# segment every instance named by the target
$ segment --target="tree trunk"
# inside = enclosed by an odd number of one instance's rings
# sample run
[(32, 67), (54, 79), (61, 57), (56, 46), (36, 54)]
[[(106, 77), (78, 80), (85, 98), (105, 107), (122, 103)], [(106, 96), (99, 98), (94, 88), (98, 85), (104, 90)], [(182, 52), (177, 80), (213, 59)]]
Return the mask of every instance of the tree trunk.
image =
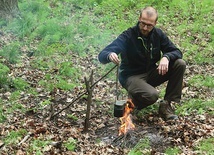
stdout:
[(0, 0), (0, 18), (7, 19), (15, 17), (18, 17), (20, 13), (19, 11), (18, 4), (18, 0)]

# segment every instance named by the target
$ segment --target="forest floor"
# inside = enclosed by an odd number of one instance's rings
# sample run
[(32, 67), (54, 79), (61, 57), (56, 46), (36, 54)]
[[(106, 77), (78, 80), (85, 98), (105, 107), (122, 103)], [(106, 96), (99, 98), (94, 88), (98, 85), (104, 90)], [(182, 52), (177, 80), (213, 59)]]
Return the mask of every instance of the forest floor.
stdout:
[[(22, 92), (20, 98), (16, 102), (21, 104), (23, 108), (17, 107), (10, 114), (7, 110), (12, 106), (10, 102), (11, 96), (13, 90), (1, 91), (0, 96), (2, 99), (2, 108), (6, 113), (6, 120), (0, 124), (0, 152), (2, 155), (11, 154), (23, 155), (30, 151), (33, 155), (38, 148), (44, 154), (65, 154), (82, 155), (91, 154), (96, 155), (105, 154), (116, 155), (127, 154), (140, 140), (147, 138), (150, 142), (150, 146), (141, 154), (159, 154), (164, 153), (165, 149), (171, 147), (177, 147), (181, 150), (182, 154), (197, 154), (195, 147), (202, 139), (213, 137), (214, 131), (214, 116), (207, 113), (214, 110), (211, 106), (208, 111), (198, 115), (194, 110), (188, 115), (179, 115), (179, 119), (175, 121), (165, 121), (160, 118), (155, 110), (151, 113), (143, 115), (141, 119), (136, 119), (133, 115), (133, 122), (135, 125), (135, 129), (128, 132), (126, 135), (118, 136), (119, 128), (121, 124), (120, 120), (112, 115), (113, 107), (115, 100), (115, 82), (106, 78), (98, 83), (94, 88), (91, 109), (90, 126), (87, 132), (84, 131), (84, 124), (86, 115), (87, 95), (85, 95), (52, 119), (49, 119), (50, 114), (58, 111), (70, 103), (80, 94), (84, 91), (84, 79), (80, 86), (70, 91), (64, 91), (59, 89), (49, 92), (37, 83), (50, 71), (43, 71), (36, 69), (31, 66), (32, 61), (37, 61), (35, 56), (28, 57), (26, 53), (23, 52), (21, 63), (17, 64), (8, 64), (11, 77), (19, 77), (25, 79), (37, 91), (37, 95), (32, 95), (26, 90)], [(188, 99), (200, 98), (204, 100), (208, 100), (213, 98), (213, 90), (206, 87), (199, 88), (188, 85), (188, 80), (195, 74), (206, 74), (213, 75), (214, 66), (207, 64), (200, 65), (188, 64), (187, 67), (184, 80), (186, 84), (183, 89), (183, 97), (182, 95), (183, 105)], [(5, 137), (7, 137), (9, 132), (22, 130), (21, 129), (28, 131), (20, 137), (13, 143), (12, 140), (5, 142)], [(90, 69), (98, 67), (93, 65), (89, 66), (86, 60), (79, 57), (83, 71), (90, 73)], [(76, 147), (74, 151), (69, 151), (63, 144), (67, 141), (71, 141), (76, 140)], [(48, 142), (44, 147), (34, 146), (35, 139)], [(41, 102), (50, 99), (51, 103), (41, 107)]]

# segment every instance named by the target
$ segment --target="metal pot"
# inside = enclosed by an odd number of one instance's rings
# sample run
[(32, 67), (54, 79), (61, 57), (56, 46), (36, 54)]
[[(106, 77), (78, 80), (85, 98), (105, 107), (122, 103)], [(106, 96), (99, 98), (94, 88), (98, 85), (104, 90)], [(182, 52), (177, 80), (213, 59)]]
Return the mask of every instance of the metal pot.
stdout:
[(114, 117), (123, 117), (125, 110), (126, 100), (117, 100), (114, 105)]

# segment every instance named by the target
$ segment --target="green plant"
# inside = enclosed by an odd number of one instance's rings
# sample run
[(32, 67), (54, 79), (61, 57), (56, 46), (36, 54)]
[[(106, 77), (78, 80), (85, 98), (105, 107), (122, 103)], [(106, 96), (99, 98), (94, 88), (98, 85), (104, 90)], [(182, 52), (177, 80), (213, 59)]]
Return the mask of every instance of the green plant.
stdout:
[(0, 56), (2, 56), (6, 59), (11, 63), (17, 63), (19, 60), (20, 54), (21, 56), (20, 49), (20, 43), (15, 41), (14, 42), (4, 46), (0, 51)]
[[(42, 80), (39, 81), (39, 83), (40, 85), (45, 87), (48, 91), (52, 91), (54, 88), (58, 88), (64, 90), (70, 90), (74, 88), (77, 84), (72, 83), (74, 82), (70, 82), (65, 78), (63, 78), (63, 77), (59, 75), (54, 75), (56, 76), (51, 77), (48, 75), (47, 74), (46, 79)], [(48, 83), (46, 82), (49, 81)]]
[(213, 155), (214, 150), (213, 146), (214, 142), (214, 138), (207, 138), (209, 139), (205, 139), (199, 142), (194, 148), (197, 152), (197, 154), (202, 155), (204, 154), (209, 155)]
[(16, 112), (14, 111), (19, 112), (25, 112), (26, 110), (22, 104), (21, 103), (13, 102), (8, 106), (6, 113), (7, 111), (7, 114), (10, 114)]
[(51, 104), (51, 102), (48, 98), (48, 100), (45, 100), (40, 103), (41, 107), (42, 105), (43, 107)]
[(30, 154), (43, 155), (44, 153), (42, 148), (45, 148), (50, 142), (51, 141), (47, 140), (34, 139), (31, 143), (28, 151), (29, 151)]
[(0, 28), (7, 25), (7, 21), (4, 19), (0, 19)]
[(73, 3), (72, 4), (76, 7), (80, 9), (80, 8), (85, 7), (87, 7), (85, 6), (92, 8), (90, 7), (96, 6), (96, 5), (101, 3), (103, 0), (71, 0), (69, 1)]
[(45, 56), (40, 56), (42, 57), (38, 57), (35, 61), (32, 61), (32, 68), (37, 69), (44, 71), (48, 70), (54, 67), (52, 66), (55, 66), (55, 60), (54, 62), (55, 58), (52, 56), (47, 57)]
[(7, 145), (11, 144), (15, 144), (22, 139), (22, 137), (28, 132), (24, 129), (20, 129), (16, 131), (12, 131), (8, 132), (7, 136), (3, 139), (4, 143)]
[(76, 147), (76, 140), (71, 137), (63, 144), (69, 151), (74, 151)]
[(10, 96), (10, 101), (15, 101), (19, 99), (21, 95), (19, 94), (21, 94), (19, 90), (15, 90), (17, 91), (12, 92)]
[(16, 89), (19, 90), (24, 90), (29, 87), (29, 85), (24, 79), (20, 78), (17, 78), (13, 80), (13, 84)]
[(214, 88), (214, 82), (213, 77), (208, 75), (204, 75), (198, 74), (199, 75), (195, 75), (190, 79), (189, 80), (189, 84), (197, 87), (201, 87), (203, 86), (207, 87)]
[(36, 91), (36, 89), (32, 87), (31, 87), (28, 89), (28, 93), (34, 96), (38, 95), (38, 91)]
[(6, 119), (7, 121), (7, 116), (6, 118), (4, 107), (1, 99), (0, 100), (0, 123), (3, 123)]
[(76, 72), (78, 72), (78, 69), (73, 67), (73, 66), (72, 62), (68, 61), (64, 62), (62, 62), (59, 67), (59, 74), (63, 76), (70, 77), (74, 77)]
[(178, 147), (174, 147), (172, 148), (168, 148), (165, 150), (165, 154), (170, 155), (177, 155), (181, 153), (181, 151)]
[(50, 91), (55, 90), (53, 89), (57, 87), (55, 85), (54, 82), (51, 81), (50, 83), (50, 80), (48, 84), (46, 80), (40, 80), (38, 83), (39, 85), (43, 87), (47, 90)]
[(33, 1), (35, 0), (29, 0), (27, 3), (23, 2), (19, 4), (20, 10), (22, 10), (24, 14), (25, 13), (27, 12), (28, 13), (30, 12), (35, 15), (39, 17), (40, 17), (41, 20), (39, 21), (43, 21), (47, 16), (47, 12), (49, 12), (50, 11), (49, 4), (48, 2), (45, 2), (42, 0)]
[(159, 98), (163, 99), (166, 91), (166, 89), (167, 88), (163, 87), (160, 86), (159, 94)]
[(71, 83), (66, 80), (62, 79), (64, 78), (58, 77), (58, 79), (57, 77), (58, 81), (56, 85), (58, 89), (59, 88), (63, 90), (70, 90), (74, 88), (77, 84)]
[[(135, 17), (132, 15), (136, 15), (136, 12), (133, 12), (140, 9), (141, 8), (137, 8), (139, 3), (140, 2), (131, 0), (127, 1), (123, 1), (115, 0), (113, 4), (110, 0), (105, 0), (107, 1), (104, 1), (96, 8), (95, 13), (98, 15), (104, 15), (104, 18), (102, 18), (101, 17), (100, 22), (105, 23), (105, 28), (114, 30), (117, 34), (126, 29), (130, 26), (137, 22), (137, 16)], [(109, 14), (104, 13), (108, 10)], [(129, 13), (128, 13), (124, 10), (129, 10)]]
[(10, 70), (7, 66), (1, 63), (0, 64), (0, 87), (3, 87), (9, 84), (7, 83), (9, 82), (8, 79), (8, 74)]
[(151, 151), (150, 148), (151, 150), (150, 142), (149, 138), (145, 137), (145, 138), (140, 140), (132, 150), (131, 148), (131, 151), (127, 154), (130, 155), (139, 155), (143, 154), (146, 155), (150, 155)]
[(28, 12), (27, 14), (23, 14), (22, 17), (23, 18), (17, 18), (15, 19), (7, 25), (9, 30), (11, 31), (19, 37), (23, 39), (26, 36), (30, 36), (32, 32), (35, 28), (36, 24), (37, 25), (35, 16), (32, 13)]
[(56, 42), (49, 44), (45, 44), (47, 43), (43, 42), (38, 46), (41, 47), (37, 50), (42, 52), (38, 52), (40, 53), (40, 56), (52, 56), (57, 53), (66, 53), (67, 51), (67, 45), (60, 42)]
[(211, 114), (213, 114), (213, 111), (210, 111), (210, 109), (214, 108), (214, 103), (213, 105), (214, 100), (213, 99), (209, 100), (195, 99), (189, 99), (191, 100), (184, 102), (186, 103), (181, 105), (183, 106), (179, 106), (177, 110), (175, 111), (180, 115), (189, 115), (193, 112), (197, 112), (199, 114), (205, 114), (203, 113), (207, 112)]
[(143, 118), (143, 116), (147, 114), (154, 113), (156, 110), (157, 112), (158, 106), (158, 104), (154, 104), (152, 105), (147, 107), (140, 110), (137, 115), (138, 115), (139, 118)]
[(41, 39), (43, 43), (45, 43), (47, 45), (58, 42), (61, 40), (62, 32), (61, 33), (62, 29), (61, 31), (62, 28), (56, 19), (50, 19), (48, 20), (44, 23), (39, 26), (35, 30), (32, 35), (33, 36), (36, 38)]
[(19, 3), (20, 10), (21, 10), (22, 14), (21, 18), (18, 18), (9, 23), (8, 28), (10, 29), (20, 37), (22, 38), (26, 36), (30, 37), (35, 33), (31, 33), (34, 32), (41, 24), (41, 23), (47, 19), (49, 14), (50, 14), (50, 10), (48, 6), (48, 3), (44, 3), (46, 2), (40, 0), (36, 1), (31, 0), (27, 2), (29, 3)]
[(77, 119), (79, 118), (72, 114), (67, 114), (67, 117), (75, 121), (79, 120)]

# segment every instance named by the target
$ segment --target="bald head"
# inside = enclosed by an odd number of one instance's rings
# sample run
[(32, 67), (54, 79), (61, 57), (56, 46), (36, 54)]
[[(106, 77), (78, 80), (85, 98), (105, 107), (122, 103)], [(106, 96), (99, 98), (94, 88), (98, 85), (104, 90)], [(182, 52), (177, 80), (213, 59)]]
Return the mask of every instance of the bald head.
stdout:
[(141, 18), (144, 13), (147, 17), (152, 18), (153, 17), (154, 18), (155, 16), (155, 21), (159, 20), (158, 19), (158, 15), (157, 10), (156, 10), (152, 7), (148, 6), (148, 7), (143, 8), (140, 13), (140, 16)]

